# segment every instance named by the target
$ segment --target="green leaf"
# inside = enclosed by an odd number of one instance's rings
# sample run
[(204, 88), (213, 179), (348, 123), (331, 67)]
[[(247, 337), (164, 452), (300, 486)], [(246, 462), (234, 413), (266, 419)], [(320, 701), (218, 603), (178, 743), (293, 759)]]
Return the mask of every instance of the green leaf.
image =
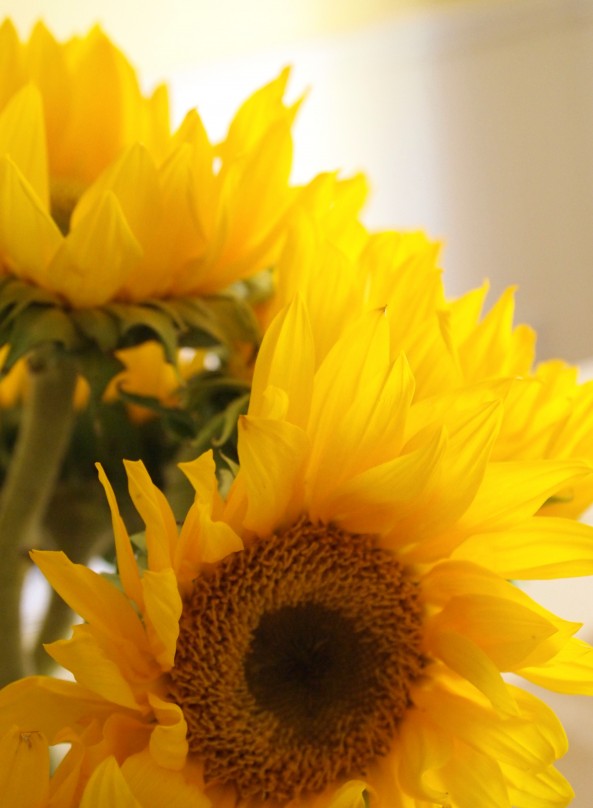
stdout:
[(72, 310), (70, 315), (76, 327), (84, 337), (97, 345), (103, 352), (112, 351), (117, 347), (121, 336), (121, 329), (117, 318), (109, 309), (91, 308), (90, 309)]
[(9, 352), (2, 370), (6, 374), (13, 366), (17, 360), (43, 345), (58, 344), (71, 353), (82, 348), (82, 341), (76, 329), (68, 316), (62, 309), (33, 305), (22, 311), (10, 330), (9, 345)]
[(175, 364), (178, 341), (176, 327), (167, 314), (152, 307), (133, 304), (112, 304), (108, 309), (117, 316), (120, 323), (122, 338), (118, 347), (131, 347), (142, 343), (150, 339), (157, 339), (162, 343), (167, 361)]
[(112, 353), (105, 353), (92, 344), (84, 350), (79, 353), (77, 357), (81, 374), (86, 378), (91, 388), (92, 394), (95, 399), (100, 399), (109, 383), (118, 373), (125, 369), (124, 364)]

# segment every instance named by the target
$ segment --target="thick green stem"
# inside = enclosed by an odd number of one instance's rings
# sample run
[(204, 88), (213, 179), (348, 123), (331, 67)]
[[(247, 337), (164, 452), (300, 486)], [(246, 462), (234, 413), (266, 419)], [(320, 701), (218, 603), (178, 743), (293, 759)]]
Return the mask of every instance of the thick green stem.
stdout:
[(20, 677), (25, 673), (21, 642), (20, 619), (20, 603), (23, 577), (27, 564), (26, 553), (34, 540), (53, 490), (68, 443), (74, 421), (73, 398), (76, 376), (75, 363), (69, 358), (52, 351), (36, 353), (29, 361), (30, 386), (23, 409), (22, 419), (15, 449), (0, 496), (0, 632), (3, 647), (0, 656), (0, 686)]

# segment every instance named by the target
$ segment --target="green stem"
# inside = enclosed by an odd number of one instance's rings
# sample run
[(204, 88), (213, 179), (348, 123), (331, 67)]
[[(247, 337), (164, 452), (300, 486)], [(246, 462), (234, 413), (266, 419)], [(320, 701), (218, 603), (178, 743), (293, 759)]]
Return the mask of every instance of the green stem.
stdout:
[(22, 419), (15, 449), (0, 496), (0, 632), (3, 648), (0, 657), (0, 686), (24, 675), (25, 671), (21, 642), (20, 619), (20, 606), (23, 577), (27, 567), (26, 553), (34, 541), (55, 484), (68, 443), (74, 420), (73, 397), (76, 380), (76, 369), (73, 360), (54, 351), (40, 351), (29, 359), (30, 384), (23, 410)]

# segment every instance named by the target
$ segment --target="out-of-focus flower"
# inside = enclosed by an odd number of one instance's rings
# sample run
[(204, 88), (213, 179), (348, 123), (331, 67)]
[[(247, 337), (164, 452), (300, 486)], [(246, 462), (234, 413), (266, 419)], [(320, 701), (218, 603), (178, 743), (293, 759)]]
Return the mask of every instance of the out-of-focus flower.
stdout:
[(212, 293), (267, 267), (275, 252), (279, 226), (291, 197), (288, 181), (291, 164), (291, 125), (296, 107), (288, 107), (282, 102), (288, 71), (251, 97), (238, 112), (223, 143), (212, 145), (195, 110), (189, 113), (176, 134), (170, 136), (166, 92), (162, 87), (149, 99), (142, 97), (133, 68), (97, 27), (88, 36), (59, 45), (40, 23), (26, 44), (19, 43), (12, 25), (6, 21), (0, 30), (4, 63), (0, 69), (1, 110), (0, 123), (0, 250), (5, 272), (58, 295), (64, 302), (78, 308), (99, 306), (113, 300), (142, 301), (146, 299)]
[(196, 500), (179, 531), (166, 500), (139, 463), (127, 463), (131, 496), (145, 523), (146, 570), (137, 561), (109, 483), (101, 471), (112, 514), (121, 589), (60, 553), (36, 552), (33, 557), (55, 589), (84, 619), (71, 638), (47, 647), (54, 659), (73, 673), (76, 683), (29, 678), (8, 686), (0, 695), (0, 729), (27, 721), (52, 741), (71, 741), (92, 789), (97, 782), (137, 797), (142, 771), (149, 782), (166, 782), (171, 804), (191, 793), (196, 805), (328, 808), (363, 805), (407, 808), (532, 805), (535, 793), (541, 805), (567, 805), (573, 792), (552, 765), (567, 749), (563, 730), (549, 709), (535, 697), (503, 680), (501, 673), (512, 672), (542, 686), (573, 693), (593, 694), (593, 650), (573, 636), (577, 628), (542, 608), (507, 579), (590, 574), (593, 569), (593, 527), (536, 514), (545, 501), (592, 473), (589, 464), (572, 459), (491, 461), (506, 403), (493, 393), (477, 402), (471, 388), (459, 391), (453, 413), (414, 403), (415, 378), (403, 354), (393, 351), (391, 327), (384, 310), (366, 313), (319, 351), (306, 307), (297, 298), (268, 328), (256, 365), (249, 412), (239, 423), (239, 470), (225, 500), (219, 495), (211, 452), (183, 466), (196, 491)]

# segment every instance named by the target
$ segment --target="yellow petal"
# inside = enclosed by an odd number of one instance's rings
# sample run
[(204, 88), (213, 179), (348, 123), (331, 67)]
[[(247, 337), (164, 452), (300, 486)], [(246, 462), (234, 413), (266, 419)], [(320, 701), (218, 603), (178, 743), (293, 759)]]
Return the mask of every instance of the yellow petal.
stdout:
[(144, 613), (148, 634), (155, 656), (165, 672), (173, 667), (177, 640), (179, 632), (179, 621), (182, 610), (182, 604), (175, 573), (171, 568), (158, 571), (145, 571), (142, 577), (142, 585), (145, 607)]
[(24, 54), (15, 26), (10, 19), (5, 18), (0, 26), (0, 75), (3, 79), (0, 83), (0, 109), (4, 107), (10, 98), (26, 81)]
[[(180, 276), (188, 263), (202, 251), (203, 245), (191, 204), (192, 168), (192, 148), (186, 144), (182, 144), (159, 169), (160, 201), (160, 215), (158, 224), (143, 242), (144, 251), (143, 259), (131, 273), (125, 285), (125, 291), (129, 298), (134, 300), (171, 295), (179, 295), (178, 285)], [(222, 287), (218, 283), (216, 291)]]
[(141, 249), (124, 218), (120, 205), (112, 192), (106, 192), (101, 201), (68, 235), (52, 261), (49, 270), (52, 280), (52, 287), (74, 306), (79, 307), (99, 306), (114, 298), (123, 286), (129, 274), (141, 258)]
[(566, 808), (573, 800), (575, 793), (566, 779), (552, 766), (542, 770), (533, 771), (520, 769), (500, 763), (500, 767), (507, 782), (508, 788), (512, 803), (523, 808)]
[(443, 767), (442, 776), (454, 805), (460, 808), (512, 808), (502, 773), (496, 760), (490, 756), (479, 754), (469, 747), (458, 745), (455, 756)]
[(148, 699), (154, 711), (158, 724), (151, 734), (149, 747), (150, 752), (156, 763), (166, 769), (179, 772), (185, 765), (188, 753), (187, 732), (187, 725), (180, 707), (173, 703), (164, 701), (153, 694), (148, 694)]
[(121, 52), (112, 44), (99, 27), (95, 26), (84, 39), (73, 42), (68, 52), (72, 77), (70, 109), (71, 113), (67, 128), (64, 132), (60, 145), (58, 167), (63, 173), (65, 166), (70, 166), (70, 171), (85, 182), (90, 182), (111, 162), (117, 157), (137, 132), (138, 122), (141, 112), (139, 87), (133, 70)]
[(161, 215), (161, 201), (157, 170), (147, 149), (140, 144), (135, 144), (126, 151), (115, 164), (109, 167), (81, 197), (72, 215), (71, 227), (75, 228), (95, 208), (99, 206), (105, 193), (111, 191), (118, 200), (127, 225), (141, 246), (148, 243)]
[(74, 564), (60, 551), (31, 551), (31, 556), (52, 586), (76, 613), (107, 638), (119, 645), (123, 642), (127, 642), (140, 651), (146, 649), (146, 637), (140, 620), (125, 595), (100, 575), (80, 564)]
[(40, 21), (35, 24), (27, 46), (27, 59), (30, 78), (39, 89), (43, 98), (45, 122), (50, 158), (56, 143), (64, 136), (64, 123), (68, 118), (70, 99), (71, 78), (68, 72), (64, 49), (56, 40), (43, 23)]
[(365, 315), (350, 326), (324, 359), (316, 374), (309, 421), (309, 431), (312, 436), (313, 448), (311, 466), (315, 470), (317, 458), (323, 455), (325, 447), (333, 445), (335, 424), (341, 419), (346, 405), (360, 395), (360, 390), (367, 390), (367, 385), (381, 373), (385, 374), (390, 365), (388, 324), (383, 310), (376, 310)]
[(47, 267), (63, 241), (60, 231), (21, 172), (10, 158), (4, 156), (0, 161), (0, 251), (13, 273), (46, 288), (52, 287)]
[(74, 626), (72, 639), (60, 640), (45, 646), (47, 651), (57, 663), (71, 672), (80, 684), (110, 702), (131, 709), (139, 709), (134, 693), (117, 663), (108, 657), (86, 626)]
[(303, 469), (308, 447), (308, 439), (306, 433), (298, 427), (286, 422), (243, 416), (239, 422), (238, 450), (241, 468), (240, 475), (244, 481), (248, 503), (243, 525), (261, 537), (268, 535), (276, 528), (297, 518), (303, 509)]
[(87, 784), (79, 808), (97, 808), (101, 806), (110, 806), (110, 808), (143, 808), (140, 802), (136, 800), (125, 779), (114, 757), (110, 757), (102, 761), (93, 772)]
[(429, 722), (428, 716), (422, 716), (419, 710), (410, 710), (401, 727), (398, 742), (400, 753), (399, 779), (404, 791), (419, 800), (446, 806), (448, 795), (441, 785), (432, 775), (433, 770), (440, 769), (452, 753), (450, 737)]
[(503, 532), (491, 532), (482, 536), (470, 536), (455, 552), (454, 557), (480, 563), (487, 563), (489, 569), (508, 579), (541, 579), (593, 575), (593, 526), (561, 518), (537, 516), (515, 526), (510, 527)]
[[(259, 252), (258, 247), (262, 244), (269, 246), (270, 237), (273, 237), (288, 200), (288, 183), (292, 160), (292, 142), (289, 123), (281, 120), (271, 127), (254, 150), (232, 165), (224, 167), (221, 173), (222, 186), (221, 193), (221, 215), (227, 223), (226, 239), (220, 241), (219, 254), (210, 251), (210, 260), (215, 263), (225, 285), (244, 276), (250, 270), (244, 259), (238, 262), (238, 258), (253, 250)], [(236, 193), (239, 187), (242, 193)]]
[(547, 638), (556, 633), (556, 627), (540, 615), (521, 605), (504, 599), (486, 595), (466, 595), (452, 598), (445, 606), (442, 611), (428, 621), (427, 630), (435, 633), (452, 631), (466, 637), (483, 649), (500, 671), (514, 670), (521, 666), (533, 651)]
[(417, 518), (423, 518), (427, 505), (426, 489), (431, 487), (433, 475), (440, 473), (439, 463), (446, 447), (444, 436), (439, 431), (421, 448), (363, 472), (345, 483), (325, 502), (312, 509), (312, 516), (335, 521), (353, 533), (388, 533), (383, 540), (391, 546), (407, 544), (409, 540), (406, 529), (400, 529), (400, 523), (405, 525)]
[(49, 210), (48, 166), (44, 116), (41, 96), (38, 89), (30, 83), (15, 95), (0, 114), (0, 155), (9, 155), (34, 191), (43, 209)]
[(256, 91), (244, 102), (236, 113), (231, 124), (225, 141), (219, 148), (220, 157), (226, 161), (236, 159), (252, 149), (273, 120), (284, 113), (282, 101), (290, 73), (290, 68), (284, 68), (276, 79)]
[(216, 563), (231, 553), (243, 550), (243, 543), (239, 537), (226, 521), (212, 519), (209, 507), (202, 505), (199, 501), (194, 503), (190, 509), (182, 527), (174, 561), (174, 566), (179, 582), (187, 583), (195, 578), (202, 565)]
[(131, 791), (144, 808), (210, 808), (211, 804), (196, 785), (187, 782), (182, 773), (175, 772), (157, 765), (148, 751), (143, 751), (126, 759), (122, 765), (122, 771)]
[(439, 628), (435, 631), (426, 630), (426, 642), (433, 656), (440, 659), (450, 668), (478, 688), (490, 701), (495, 709), (500, 712), (512, 714), (517, 712), (517, 708), (499, 671), (486, 652), (468, 637), (450, 630), (443, 630)]
[[(544, 768), (564, 752), (565, 733), (559, 721), (544, 703), (532, 697), (533, 701), (528, 703), (515, 688), (508, 688), (515, 701), (518, 714), (499, 716), (487, 702), (479, 703), (471, 687), (460, 688), (462, 695), (455, 694), (439, 686), (430, 691), (419, 690), (414, 696), (415, 701), (420, 709), (427, 712), (431, 719), (444, 732), (451, 731), (460, 740), (473, 747), (479, 752), (496, 760), (527, 769)], [(537, 722), (541, 717), (541, 725)]]
[[(528, 613), (542, 619), (540, 627), (543, 632), (545, 622), (554, 629), (548, 638), (541, 639), (523, 661), (523, 666), (543, 665), (556, 656), (582, 624), (563, 620), (544, 608), (513, 584), (484, 568), (472, 563), (461, 561), (447, 561), (439, 564), (431, 569), (422, 579), (423, 596), (426, 602), (435, 605), (446, 605), (453, 599), (460, 597), (469, 603), (473, 596), (492, 598), (509, 603), (510, 612), (515, 604), (520, 607), (518, 617), (522, 609), (526, 609)], [(462, 610), (458, 603), (452, 610), (457, 613)], [(499, 624), (500, 631), (504, 633), (504, 626)], [(527, 615), (527, 623), (532, 618)], [(484, 638), (484, 642), (488, 643), (488, 638)], [(481, 645), (479, 638), (474, 638)], [(464, 617), (459, 615), (462, 623)], [(518, 628), (522, 625), (520, 618)]]
[(128, 477), (130, 496), (146, 527), (146, 539), (148, 551), (149, 568), (154, 571), (160, 571), (171, 567), (178, 536), (176, 521), (168, 502), (164, 495), (152, 482), (144, 465), (141, 461), (124, 461), (125, 466)]
[(187, 477), (196, 492), (196, 496), (201, 503), (212, 507), (216, 500), (217, 482), (215, 473), (216, 469), (213, 452), (212, 450), (208, 450), (192, 461), (180, 463), (179, 467)]
[(577, 638), (571, 638), (554, 656), (540, 665), (521, 668), (520, 675), (537, 685), (557, 692), (586, 695), (593, 695), (593, 648), (587, 643)]
[(104, 700), (74, 682), (44, 677), (29, 677), (10, 684), (0, 690), (0, 732), (4, 733), (14, 725), (37, 730), (43, 733), (50, 743), (54, 743), (57, 734), (66, 726), (74, 726), (81, 721), (87, 721), (90, 715), (100, 720), (113, 711), (112, 705), (108, 705)]
[[(264, 403), (263, 394), (270, 385), (286, 392), (289, 402), (289, 407), (286, 417), (288, 421), (303, 428), (308, 418), (315, 362), (313, 338), (307, 311), (301, 300), (298, 298), (279, 315), (268, 328), (262, 342), (254, 372), (249, 410), (249, 416), (262, 416)], [(298, 361), (292, 361), (292, 356), (298, 345)]]
[(323, 454), (319, 454), (311, 483), (317, 501), (327, 497), (345, 480), (358, 474), (371, 467), (380, 465), (398, 456), (402, 445), (407, 416), (414, 390), (414, 380), (405, 357), (401, 356), (396, 362), (381, 369), (374, 378), (367, 380), (364, 395), (357, 395), (353, 401), (344, 401), (342, 417), (335, 421), (333, 440), (325, 445)]
[(530, 517), (541, 507), (548, 498), (592, 476), (591, 471), (587, 464), (574, 460), (542, 460), (540, 461), (519, 461), (491, 462), (487, 469), (481, 486), (474, 500), (460, 520), (460, 529), (467, 535), (480, 532), (505, 530)]
[(0, 738), (0, 791), (4, 805), (22, 808), (44, 808), (47, 804), (49, 781), (49, 754), (47, 738), (41, 733), (34, 730), (24, 730), (14, 727)]
[(97, 463), (99, 479), (104, 488), (110, 509), (115, 542), (118, 572), (122, 586), (127, 596), (137, 604), (140, 609), (143, 605), (143, 596), (140, 576), (129, 537), (124, 523), (119, 511), (114, 491), (101, 465)]

